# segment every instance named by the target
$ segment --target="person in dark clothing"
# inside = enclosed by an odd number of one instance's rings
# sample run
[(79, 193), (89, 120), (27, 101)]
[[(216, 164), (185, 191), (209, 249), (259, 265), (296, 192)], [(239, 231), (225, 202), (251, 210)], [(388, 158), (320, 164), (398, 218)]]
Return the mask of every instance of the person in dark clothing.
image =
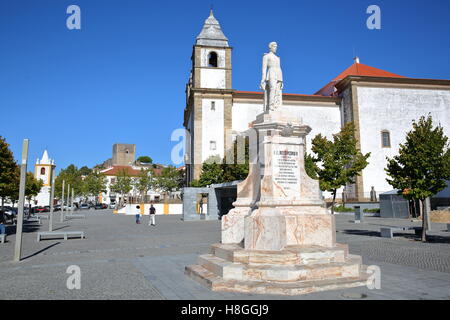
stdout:
[(6, 220), (4, 211), (0, 209), (0, 234), (5, 234), (6, 232), (5, 223), (6, 225)]
[(150, 215), (149, 226), (152, 225), (150, 226), (154, 226), (156, 225), (155, 222), (155, 218), (156, 210), (153, 205), (152, 203), (151, 206), (149, 210)]

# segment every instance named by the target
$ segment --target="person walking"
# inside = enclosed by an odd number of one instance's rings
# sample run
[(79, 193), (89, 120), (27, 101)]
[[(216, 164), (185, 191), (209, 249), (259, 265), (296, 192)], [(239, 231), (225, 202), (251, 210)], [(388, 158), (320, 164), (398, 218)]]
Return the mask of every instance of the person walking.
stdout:
[(156, 210), (153, 205), (152, 203), (149, 210), (150, 215), (149, 226), (152, 225), (150, 226), (154, 226), (156, 225), (155, 222), (155, 218)]
[(138, 204), (136, 207), (137, 211), (138, 210), (135, 216), (136, 218), (136, 224), (140, 224), (140, 219), (141, 215), (139, 211), (140, 211), (140, 207)]
[(0, 234), (5, 234), (6, 232), (5, 223), (6, 225), (6, 220), (4, 211), (0, 209)]

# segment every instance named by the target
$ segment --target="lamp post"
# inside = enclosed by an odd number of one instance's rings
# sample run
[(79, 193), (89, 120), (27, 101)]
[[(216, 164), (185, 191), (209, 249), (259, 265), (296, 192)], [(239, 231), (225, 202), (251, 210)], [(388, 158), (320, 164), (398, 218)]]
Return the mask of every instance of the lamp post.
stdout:
[(67, 196), (67, 208), (69, 206), (70, 200), (70, 184), (68, 185)]
[(74, 209), (74, 190), (72, 187), (72, 191), (71, 204), (71, 212), (73, 215)]
[(22, 235), (23, 223), (24, 211), (25, 191), (26, 179), (27, 163), (28, 153), (29, 139), (24, 139), (23, 141), (22, 154), (20, 174), (19, 198), (18, 205), (18, 213), (16, 230), (15, 249), (14, 258), (14, 262), (19, 262), (21, 258), (22, 250)]
[(55, 183), (54, 168), (52, 167), (51, 175), (52, 179), (52, 183), (50, 197), (50, 204), (49, 223), (49, 231), (52, 232), (53, 230), (53, 220), (54, 202), (54, 197)]
[(61, 209), (60, 221), (61, 223), (64, 222), (64, 198), (65, 180), (63, 180), (62, 186)]

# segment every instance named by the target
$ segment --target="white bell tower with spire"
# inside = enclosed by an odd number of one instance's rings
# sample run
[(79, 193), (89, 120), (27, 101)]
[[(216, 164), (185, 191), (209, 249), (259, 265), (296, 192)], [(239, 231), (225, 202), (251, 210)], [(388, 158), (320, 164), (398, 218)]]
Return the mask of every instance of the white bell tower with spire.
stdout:
[(41, 206), (45, 206), (50, 205), (50, 196), (53, 170), (55, 166), (54, 160), (49, 158), (47, 149), (45, 150), (42, 155), (41, 159), (37, 159), (35, 166), (35, 170), (34, 174), (35, 178), (43, 181), (43, 185), (39, 194), (35, 197), (35, 201), (37, 201), (36, 205)]
[(211, 9), (210, 13), (196, 39), (191, 57), (192, 65), (189, 81), (186, 87), (186, 107), (184, 115), (184, 126), (189, 131), (190, 139), (187, 143), (186, 162), (187, 180), (199, 179), (202, 163), (211, 156), (223, 157), (232, 142), (227, 137), (226, 133), (231, 131), (232, 125), (231, 113), (232, 109), (232, 95), (233, 91), (231, 82), (232, 70), (231, 58), (232, 48), (229, 44), (228, 39), (224, 34), (219, 23)]

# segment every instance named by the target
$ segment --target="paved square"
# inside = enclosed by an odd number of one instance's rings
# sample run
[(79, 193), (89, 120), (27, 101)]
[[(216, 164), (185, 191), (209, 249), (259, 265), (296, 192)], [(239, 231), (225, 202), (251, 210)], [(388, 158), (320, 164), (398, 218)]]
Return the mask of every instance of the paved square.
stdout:
[[(379, 238), (379, 231), (381, 226), (418, 226), (418, 222), (396, 219), (366, 218), (366, 222), (361, 224), (352, 223), (353, 216), (337, 215), (337, 242), (349, 244), (351, 254), (362, 255), (364, 265), (378, 265), (381, 269), (381, 290), (370, 290), (365, 287), (294, 296), (252, 295), (245, 294), (213, 292), (184, 275), (184, 266), (196, 263), (198, 255), (208, 253), (210, 245), (220, 241), (220, 221), (183, 222), (180, 216), (157, 216), (157, 223), (155, 227), (148, 226), (148, 216), (144, 217), (142, 225), (135, 224), (133, 216), (114, 215), (111, 210), (85, 211), (87, 219), (73, 219), (59, 224), (59, 213), (55, 214), (55, 229), (62, 230), (85, 231), (86, 239), (36, 241), (36, 232), (48, 230), (48, 220), (43, 220), (43, 226), (25, 225), (24, 229), (23, 254), (24, 260), (19, 263), (12, 263), (15, 238), (13, 234), (8, 235), (6, 244), (0, 244), (0, 299), (206, 299), (284, 299), (354, 299), (362, 294), (364, 299), (450, 299), (450, 235), (445, 224), (432, 224), (431, 243), (424, 244), (415, 239), (413, 230), (392, 239)], [(81, 290), (68, 290), (66, 284), (69, 275), (65, 272), (70, 265), (78, 265), (81, 270)], [(8, 233), (14, 233), (13, 227), (9, 226)]]

